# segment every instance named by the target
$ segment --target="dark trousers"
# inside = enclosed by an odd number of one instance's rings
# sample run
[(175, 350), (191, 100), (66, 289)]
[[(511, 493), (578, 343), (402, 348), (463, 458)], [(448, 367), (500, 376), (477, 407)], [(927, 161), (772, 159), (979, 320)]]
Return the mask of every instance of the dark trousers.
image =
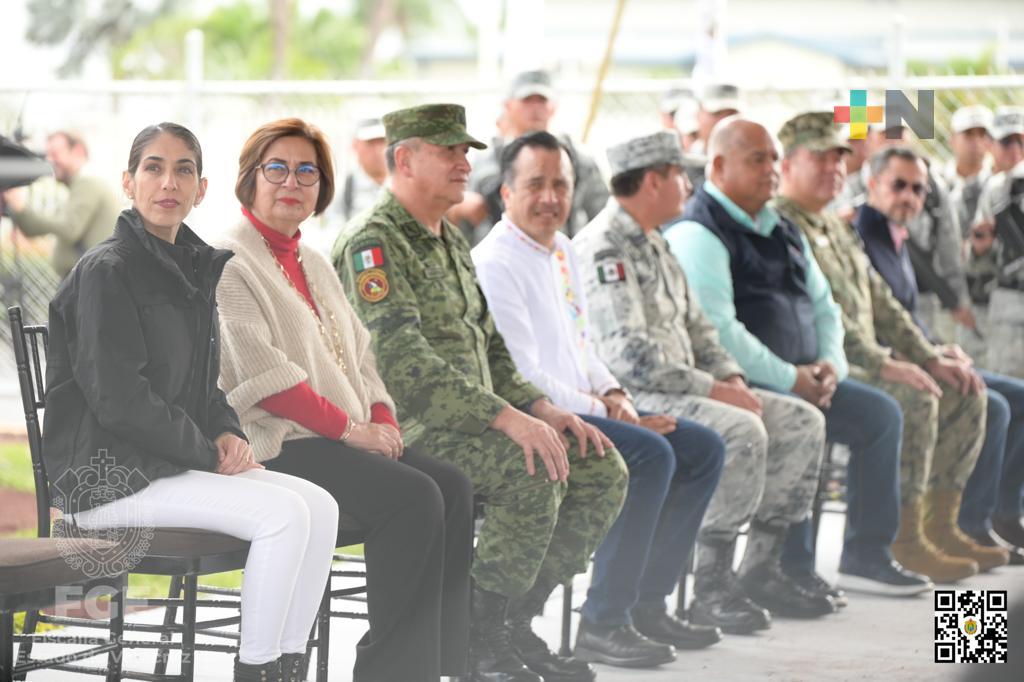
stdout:
[[(891, 560), (890, 546), (897, 535), (900, 516), (900, 476), (899, 467), (903, 420), (900, 405), (893, 397), (883, 391), (852, 379), (847, 379), (839, 383), (830, 408), (825, 411), (827, 440), (848, 446), (851, 454), (847, 471), (847, 507), (843, 557), (871, 562)], [(788, 572), (814, 571), (815, 561), (811, 520), (790, 526), (781, 561)]]
[(724, 441), (715, 431), (694, 422), (678, 419), (675, 431), (663, 436), (643, 427), (604, 418), (580, 415), (582, 419), (598, 427), (618, 448), (629, 469), (628, 491), (622, 511), (595, 553), (592, 581), (581, 613), (590, 622), (611, 625), (631, 623), (629, 612), (636, 603), (662, 605), (675, 586), (691, 550), (704, 514), (721, 474), (725, 449)]
[(471, 483), (456, 467), (409, 449), (396, 461), (319, 437), (285, 442), (280, 456), (264, 463), (270, 469), (304, 478), (324, 488), (337, 500), (340, 513), (357, 521), (366, 531), (365, 545), (369, 630), (358, 643), (353, 682), (436, 681), (440, 675), (460, 675), (466, 672), (469, 619), (469, 573), (471, 564), (473, 529)]
[(993, 515), (1007, 519), (1017, 519), (1022, 515), (1022, 490), (1024, 486), (1024, 380), (979, 370), (988, 390), (988, 407), (985, 440), (980, 456), (964, 490), (959, 519), (959, 526), (968, 533), (979, 534), (990, 529)]

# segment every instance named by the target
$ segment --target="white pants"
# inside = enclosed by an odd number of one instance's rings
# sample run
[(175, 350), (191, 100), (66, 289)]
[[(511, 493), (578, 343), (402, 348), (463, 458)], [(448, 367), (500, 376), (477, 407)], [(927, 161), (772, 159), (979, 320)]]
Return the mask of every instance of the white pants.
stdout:
[(81, 528), (99, 528), (144, 520), (154, 527), (185, 527), (219, 532), (251, 542), (242, 583), (240, 661), (249, 664), (262, 664), (276, 659), (283, 653), (303, 653), (328, 579), (337, 533), (338, 506), (332, 496), (323, 489), (303, 479), (271, 471), (255, 469), (231, 476), (193, 470), (156, 480), (140, 492), (74, 516)]

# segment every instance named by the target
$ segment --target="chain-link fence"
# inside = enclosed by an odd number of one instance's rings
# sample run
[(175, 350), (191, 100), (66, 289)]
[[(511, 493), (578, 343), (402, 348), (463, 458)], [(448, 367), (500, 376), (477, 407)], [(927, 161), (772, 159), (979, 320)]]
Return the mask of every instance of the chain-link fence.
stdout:
[[(238, 219), (238, 208), (233, 193), (238, 151), (250, 132), (265, 121), (295, 115), (321, 126), (333, 143), (339, 178), (353, 161), (346, 142), (355, 120), (426, 101), (454, 101), (466, 106), (470, 132), (489, 140), (501, 109), (502, 83), (461, 81), (275, 82), (116, 82), (98, 85), (65, 82), (18, 88), (0, 85), (0, 132), (9, 133), (20, 119), (31, 144), (41, 148), (46, 132), (69, 127), (82, 133), (90, 145), (92, 171), (118, 184), (133, 134), (148, 124), (166, 120), (183, 122), (195, 131), (204, 145), (204, 173), (211, 181), (206, 201), (190, 215), (189, 224), (207, 235)], [(742, 83), (748, 114), (775, 131), (787, 117), (808, 109), (848, 103), (849, 89), (867, 89), (869, 104), (883, 104), (885, 89), (902, 88), (914, 102), (917, 90), (935, 90), (935, 139), (919, 141), (926, 152), (939, 160), (947, 159), (950, 117), (958, 107), (969, 104), (1024, 104), (1024, 74), (992, 76), (937, 76), (906, 78), (897, 85), (885, 77), (856, 78), (844, 83), (807, 84), (797, 87)], [(647, 79), (606, 82), (592, 131), (584, 146), (603, 164), (603, 149), (611, 143), (658, 127), (658, 101), (671, 85), (686, 85), (685, 81)], [(14, 255), (9, 221), (4, 221), (0, 274), (5, 307), (17, 301), (13, 296), (20, 292), (30, 322), (42, 321), (56, 282), (38, 251)], [(553, 127), (579, 140), (590, 106), (593, 82), (561, 82), (558, 109)], [(326, 241), (339, 224), (338, 212), (330, 211), (307, 231)], [(32, 203), (52, 203), (53, 184), (42, 183), (33, 189)], [(0, 348), (0, 369), (7, 364), (10, 353)]]

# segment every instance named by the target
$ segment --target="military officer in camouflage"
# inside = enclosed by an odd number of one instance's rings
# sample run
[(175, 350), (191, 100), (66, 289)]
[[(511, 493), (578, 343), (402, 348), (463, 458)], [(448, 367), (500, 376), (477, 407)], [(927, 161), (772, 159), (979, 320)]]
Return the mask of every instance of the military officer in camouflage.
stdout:
[(442, 216), (462, 199), (470, 166), (466, 159), (468, 148), (484, 146), (466, 132), (464, 109), (459, 105), (436, 104), (395, 111), (384, 116), (390, 184), (374, 206), (339, 236), (331, 257), (355, 309), (370, 330), (379, 370), (396, 401), (406, 441), (460, 467), (473, 481), (476, 494), (485, 499), (485, 520), (479, 535), (474, 566), (470, 666), (475, 680), (592, 680), (595, 671), (586, 663), (553, 655), (529, 627), (554, 587), (585, 570), (590, 556), (618, 514), (625, 496), (628, 474), (620, 455), (597, 429), (550, 403), (541, 391), (521, 377), (489, 313), (478, 284), (466, 239)]
[[(820, 411), (796, 398), (748, 388), (741, 368), (719, 342), (717, 333), (697, 303), (681, 269), (657, 227), (678, 214), (686, 194), (682, 155), (677, 134), (665, 130), (609, 148), (613, 196), (604, 210), (573, 240), (589, 305), (596, 350), (612, 372), (633, 395), (638, 409), (675, 415), (713, 428), (726, 442), (724, 473), (709, 505), (698, 538), (695, 596), (689, 612), (692, 622), (719, 626), (723, 631), (746, 634), (770, 626), (769, 610), (784, 616), (817, 617), (835, 610), (831, 599), (806, 593), (783, 574), (779, 565), (783, 537), (790, 524), (803, 520), (810, 510), (823, 451), (825, 423)], [(732, 569), (738, 529), (751, 521), (751, 530), (738, 581)]]
[(844, 346), (852, 377), (882, 390), (897, 400), (903, 410), (904, 432), (901, 453), (901, 525), (892, 549), (896, 560), (905, 568), (944, 583), (965, 577), (977, 571), (979, 562), (1001, 561), (996, 552), (982, 548), (961, 533), (956, 523), (960, 495), (978, 457), (984, 430), (977, 425), (984, 423), (986, 402), (981, 396), (964, 396), (951, 388), (951, 365), (922, 333), (884, 280), (871, 266), (855, 231), (834, 213), (824, 210), (837, 188), (814, 182), (816, 177), (845, 174), (842, 154), (828, 153), (846, 146), (835, 134), (831, 114), (805, 113), (787, 122), (779, 135), (786, 147), (788, 161), (776, 208), (802, 230), (843, 314)]

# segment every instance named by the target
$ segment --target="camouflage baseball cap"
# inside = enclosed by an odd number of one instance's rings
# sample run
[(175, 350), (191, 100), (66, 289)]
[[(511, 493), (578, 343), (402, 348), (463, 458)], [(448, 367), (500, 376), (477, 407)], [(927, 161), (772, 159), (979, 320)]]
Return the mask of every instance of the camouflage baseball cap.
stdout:
[(465, 143), (477, 149), (486, 149), (487, 145), (469, 135), (466, 129), (465, 110), (463, 106), (454, 104), (428, 104), (391, 112), (383, 116), (387, 145), (409, 138), (418, 137), (431, 144), (445, 146)]
[(538, 95), (550, 100), (554, 100), (556, 95), (550, 73), (543, 70), (532, 70), (519, 73), (511, 80), (507, 94), (507, 100), (524, 99), (533, 95)]
[(853, 151), (846, 141), (839, 133), (834, 121), (833, 114), (828, 112), (810, 112), (797, 115), (784, 123), (778, 134), (778, 138), (784, 149), (788, 151), (797, 147), (803, 147), (815, 152), (820, 152), (838, 148), (848, 151)]
[(685, 162), (678, 135), (673, 131), (664, 130), (652, 134), (635, 138), (608, 148), (606, 152), (612, 177), (630, 171), (665, 164), (683, 167)]

